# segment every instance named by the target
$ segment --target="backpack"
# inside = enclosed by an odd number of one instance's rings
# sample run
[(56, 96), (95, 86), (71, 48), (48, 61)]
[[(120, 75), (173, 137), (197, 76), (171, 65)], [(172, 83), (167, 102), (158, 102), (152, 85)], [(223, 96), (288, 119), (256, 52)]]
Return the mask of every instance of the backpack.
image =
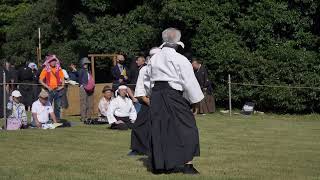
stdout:
[(91, 74), (89, 74), (88, 82), (84, 87), (85, 91), (88, 93), (93, 93), (95, 88), (95, 83), (93, 78)]
[(254, 113), (254, 111), (255, 103), (251, 102), (246, 102), (243, 107), (241, 113), (242, 111), (242, 114), (246, 115), (250, 115)]
[(5, 129), (10, 130), (16, 130), (20, 129), (21, 125), (22, 126), (21, 122), (18, 118), (12, 117), (8, 117), (7, 120), (7, 128)]

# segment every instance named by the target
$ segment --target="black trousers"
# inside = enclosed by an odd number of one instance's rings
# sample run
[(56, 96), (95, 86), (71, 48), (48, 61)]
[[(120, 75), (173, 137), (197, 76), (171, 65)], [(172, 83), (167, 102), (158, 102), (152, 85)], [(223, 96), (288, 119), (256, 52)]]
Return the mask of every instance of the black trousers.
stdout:
[(138, 114), (135, 122), (132, 127), (131, 138), (131, 149), (138, 152), (139, 153), (143, 154), (148, 155), (150, 151), (149, 152), (150, 143), (151, 123), (150, 118), (149, 107), (146, 105), (142, 103), (141, 102), (142, 106), (141, 109)]
[(120, 120), (124, 122), (125, 123), (117, 124), (114, 123), (112, 124), (111, 125), (110, 129), (119, 130), (127, 130), (132, 128), (132, 124), (129, 118), (130, 117), (115, 117), (118, 121)]
[(150, 150), (151, 152), (150, 157), (152, 164), (154, 170), (169, 170), (193, 160), (194, 156), (200, 156), (199, 135), (194, 116), (190, 109), (190, 103), (182, 96), (182, 92), (175, 90), (169, 86), (168, 82), (156, 82), (154, 88), (152, 89), (150, 110), (151, 126), (151, 143)]

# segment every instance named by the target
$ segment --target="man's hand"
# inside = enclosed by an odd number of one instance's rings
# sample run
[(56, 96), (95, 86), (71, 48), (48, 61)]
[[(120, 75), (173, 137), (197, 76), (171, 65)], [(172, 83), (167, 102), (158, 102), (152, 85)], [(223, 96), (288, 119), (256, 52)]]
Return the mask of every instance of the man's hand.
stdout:
[(57, 89), (58, 91), (64, 89), (64, 86), (59, 86)]
[(192, 104), (192, 111), (194, 116), (196, 116), (198, 114), (199, 108), (198, 109), (197, 104)]
[(73, 63), (71, 66), (70, 64), (70, 68), (71, 68), (73, 72), (77, 71), (76, 67)]
[(123, 124), (124, 122), (120, 120), (118, 121), (116, 121), (115, 124)]
[(37, 121), (36, 124), (37, 128), (41, 128), (41, 123)]
[(50, 92), (54, 90), (48, 86), (45, 88)]
[(40, 128), (42, 127), (41, 123), (39, 121), (36, 113), (32, 113), (32, 116), (34, 120), (37, 127)]
[(51, 114), (50, 112), (50, 115), (54, 123), (58, 123), (58, 121), (53, 111)]
[(149, 107), (150, 105), (150, 98), (145, 96), (143, 98), (142, 96), (142, 101), (148, 105)]
[(54, 90), (51, 88), (45, 83), (44, 82), (43, 80), (39, 80), (39, 83), (44, 87), (50, 92)]
[(133, 96), (132, 101), (135, 103), (139, 102), (138, 101), (138, 99), (134, 97)]

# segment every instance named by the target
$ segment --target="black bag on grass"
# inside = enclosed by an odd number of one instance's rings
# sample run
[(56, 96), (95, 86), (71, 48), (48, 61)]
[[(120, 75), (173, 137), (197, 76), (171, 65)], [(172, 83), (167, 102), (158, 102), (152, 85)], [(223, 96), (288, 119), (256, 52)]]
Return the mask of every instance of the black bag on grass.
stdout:
[(253, 114), (254, 110), (255, 103), (251, 102), (246, 102), (243, 107), (241, 113), (245, 115), (249, 115)]

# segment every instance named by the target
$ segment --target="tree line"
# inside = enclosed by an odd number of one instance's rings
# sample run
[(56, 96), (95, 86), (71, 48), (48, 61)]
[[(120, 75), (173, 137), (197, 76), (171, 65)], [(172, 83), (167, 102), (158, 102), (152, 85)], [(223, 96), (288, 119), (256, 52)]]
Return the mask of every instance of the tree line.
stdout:
[[(42, 29), (42, 40), (43, 54), (56, 53), (64, 63), (78, 62), (80, 58), (90, 53), (107, 53), (122, 52), (132, 58), (139, 53), (146, 52), (152, 47), (161, 45), (161, 31), (168, 27), (175, 27), (181, 30), (183, 35), (182, 40), (186, 45), (185, 52), (191, 52), (193, 56), (201, 59), (208, 68), (218, 103), (224, 105), (227, 101), (227, 75), (231, 74), (232, 82), (261, 84), (318, 87), (320, 80), (319, 50), (320, 46), (320, 2), (311, 0), (165, 0), (76, 0), (72, 1), (64, 0), (0, 0), (0, 58), (20, 64), (26, 61), (35, 61), (38, 38), (37, 27)], [(246, 101), (255, 101), (260, 110), (290, 113), (320, 112), (319, 89), (286, 89), (238, 86), (233, 86), (233, 102), (238, 108)]]

